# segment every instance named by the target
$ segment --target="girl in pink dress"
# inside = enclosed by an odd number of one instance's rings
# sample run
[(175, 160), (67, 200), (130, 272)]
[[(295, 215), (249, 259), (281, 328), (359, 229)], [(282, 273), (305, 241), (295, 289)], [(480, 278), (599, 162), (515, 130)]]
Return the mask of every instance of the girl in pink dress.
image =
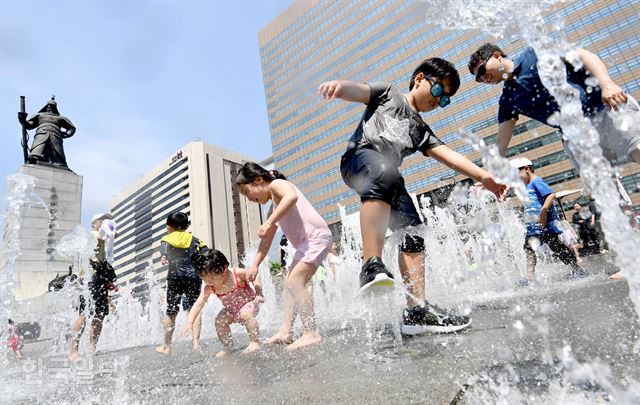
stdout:
[(264, 301), (259, 280), (254, 280), (252, 289), (247, 276), (248, 270), (240, 268), (229, 268), (229, 263), (226, 257), (219, 251), (202, 247), (199, 252), (194, 253), (191, 257), (195, 270), (206, 284), (190, 311), (185, 325), (179, 334), (183, 336), (192, 330), (195, 320), (199, 315), (211, 294), (215, 294), (222, 302), (223, 308), (216, 317), (215, 324), (217, 334), (224, 347), (215, 357), (222, 357), (231, 353), (233, 349), (233, 342), (230, 327), (232, 323), (239, 323), (245, 326), (250, 338), (250, 343), (244, 351), (246, 353), (257, 351), (260, 347), (259, 338), (259, 327), (256, 318), (259, 308), (259, 304)]
[[(268, 171), (256, 163), (246, 163), (241, 167), (235, 180), (238, 191), (252, 201), (262, 204), (272, 201), (272, 205), (267, 220), (259, 228), (258, 235), (261, 239), (257, 254), (250, 267), (248, 274), (250, 280), (255, 279), (260, 264), (266, 256), (279, 226), (296, 251), (293, 258), (292, 266), (284, 281), (285, 295), (284, 319), (280, 330), (264, 343), (270, 344), (279, 343), (287, 343), (289, 349), (293, 350), (319, 343), (322, 339), (315, 326), (313, 303), (311, 294), (305, 287), (329, 252), (333, 242), (332, 235), (326, 223), (300, 191), (281, 174), (274, 170)], [(297, 308), (305, 331), (297, 340), (293, 341), (292, 331)]]

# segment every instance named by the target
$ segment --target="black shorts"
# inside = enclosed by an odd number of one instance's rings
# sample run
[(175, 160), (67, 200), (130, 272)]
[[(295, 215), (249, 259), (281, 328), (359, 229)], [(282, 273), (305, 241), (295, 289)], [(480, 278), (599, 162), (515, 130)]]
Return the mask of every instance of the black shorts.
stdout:
[[(90, 296), (89, 315), (91, 316), (104, 317), (109, 314), (109, 302), (107, 284), (98, 282), (89, 282), (89, 289)], [(86, 307), (86, 300), (82, 294), (79, 299), (79, 305), (78, 309), (79, 315), (84, 314)]]
[(410, 196), (405, 187), (404, 180), (397, 167), (393, 165), (380, 153), (372, 149), (358, 149), (346, 152), (341, 161), (341, 173), (345, 184), (359, 194), (363, 202), (370, 199), (382, 200), (391, 206), (389, 228), (394, 231), (410, 226), (416, 226), (423, 223)]
[(167, 279), (167, 304), (166, 315), (174, 315), (178, 313), (181, 299), (184, 312), (185, 311), (189, 311), (200, 295), (202, 282), (200, 278), (184, 277), (173, 277)]
[(527, 256), (535, 256), (535, 252), (532, 247), (532, 239), (538, 239), (541, 245), (546, 243), (552, 252), (552, 256), (560, 260), (565, 264), (570, 265), (577, 265), (577, 259), (574, 252), (569, 249), (560, 239), (559, 234), (545, 233), (547, 232), (537, 235), (527, 235), (525, 238), (525, 242), (523, 247)]

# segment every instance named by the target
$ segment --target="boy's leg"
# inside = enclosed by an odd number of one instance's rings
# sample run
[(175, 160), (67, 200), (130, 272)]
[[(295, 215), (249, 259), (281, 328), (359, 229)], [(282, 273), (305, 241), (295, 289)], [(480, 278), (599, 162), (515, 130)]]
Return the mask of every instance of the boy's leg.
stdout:
[(409, 335), (415, 335), (428, 332), (445, 333), (456, 332), (469, 326), (472, 322), (468, 317), (455, 315), (433, 305), (426, 300), (425, 271), (425, 258), (424, 253), (426, 248), (424, 240), (418, 233), (418, 229), (412, 230), (411, 227), (417, 227), (422, 225), (422, 221), (413, 202), (404, 185), (404, 181), (401, 177), (396, 183), (394, 189), (393, 203), (391, 207), (389, 225), (393, 231), (405, 232), (404, 239), (399, 248), (399, 269), (407, 289), (407, 308), (403, 314), (402, 333)]
[(156, 347), (155, 350), (156, 352), (164, 354), (169, 354), (171, 351), (172, 338), (175, 327), (175, 321), (177, 314), (175, 313), (167, 313), (165, 319), (163, 320), (164, 332), (164, 344)]
[(557, 258), (567, 265), (571, 266), (572, 270), (572, 277), (583, 277), (587, 275), (586, 271), (577, 263), (577, 257), (565, 244), (561, 242), (557, 234), (543, 234), (541, 241), (543, 243), (547, 243), (553, 254)]
[(389, 204), (381, 200), (373, 199), (369, 199), (362, 202), (360, 213), (360, 222), (361, 234), (363, 242), (363, 258), (365, 263), (374, 256), (381, 257), (384, 244), (384, 238), (389, 222), (390, 212), (391, 208)]
[(168, 278), (167, 280), (166, 303), (167, 301), (166, 316), (163, 321), (164, 331), (164, 344), (156, 347), (154, 351), (164, 354), (169, 354), (171, 350), (172, 337), (175, 329), (175, 320), (179, 310), (180, 302), (182, 298), (183, 290), (181, 280), (180, 278)]
[(91, 352), (94, 353), (96, 352), (97, 344), (103, 326), (104, 314), (99, 314), (101, 315), (96, 314), (96, 316), (92, 319), (89, 330), (90, 348)]
[(406, 297), (407, 303), (407, 307), (411, 308), (424, 305), (426, 299), (425, 290), (425, 259), (423, 253), (415, 253), (399, 252), (399, 269), (402, 276), (403, 282), (407, 288), (407, 293)]
[(291, 271), (285, 283), (285, 288), (292, 296), (298, 309), (304, 329), (303, 335), (287, 347), (288, 349), (293, 350), (319, 343), (322, 339), (316, 328), (312, 296), (306, 288), (306, 285), (317, 270), (317, 265), (300, 261), (293, 263)]
[(94, 310), (94, 317), (91, 322), (89, 332), (90, 348), (92, 353), (96, 352), (97, 343), (102, 329), (104, 319), (109, 313), (109, 301), (107, 285), (104, 283), (96, 283), (90, 283), (90, 292)]
[(76, 361), (78, 358), (79, 342), (83, 332), (86, 320), (86, 316), (81, 313), (74, 323), (72, 327), (72, 333), (71, 344), (69, 353), (68, 358), (71, 361)]
[(344, 156), (341, 163), (341, 174), (346, 185), (358, 193), (361, 199), (360, 222), (364, 254), (364, 262), (360, 276), (360, 285), (362, 289), (374, 283), (394, 280), (392, 275), (388, 271), (381, 258), (384, 242), (384, 238), (389, 222), (391, 206), (396, 185), (402, 178), (397, 168), (380, 153), (371, 149), (361, 149)]
[(220, 311), (216, 317), (215, 324), (217, 336), (218, 336), (224, 348), (216, 354), (216, 357), (222, 357), (231, 354), (233, 347), (233, 342), (231, 333), (230, 326), (234, 321), (232, 316), (226, 308)]
[[(537, 256), (531, 245), (533, 237), (527, 236), (526, 235), (524, 247), (526, 259), (526, 277), (529, 282), (533, 281), (535, 277), (535, 272), (537, 261)], [(529, 284), (523, 280), (518, 284)]]

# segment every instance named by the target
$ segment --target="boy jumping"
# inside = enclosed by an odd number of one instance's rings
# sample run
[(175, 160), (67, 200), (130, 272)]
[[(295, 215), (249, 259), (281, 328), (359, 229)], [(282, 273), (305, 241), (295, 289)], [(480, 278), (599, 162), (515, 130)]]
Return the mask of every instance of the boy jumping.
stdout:
[[(501, 198), (507, 186), (497, 184), (488, 172), (478, 167), (466, 158), (447, 147), (436, 137), (419, 113), (431, 111), (439, 106), (444, 109), (460, 86), (459, 76), (453, 64), (440, 58), (430, 58), (422, 62), (414, 71), (409, 84), (409, 93), (403, 94), (392, 85), (385, 83), (364, 84), (347, 81), (333, 81), (322, 83), (319, 87), (319, 93), (326, 99), (340, 98), (346, 101), (359, 102), (367, 105), (363, 116), (341, 160), (341, 174), (346, 184), (361, 196), (360, 224), (364, 253), (364, 262), (360, 275), (361, 288), (393, 278), (381, 259), (385, 233), (388, 227), (395, 231), (417, 226), (422, 223), (398, 169), (403, 159), (417, 151), (432, 157), (463, 174), (481, 183)], [(430, 304), (425, 297), (424, 239), (409, 230), (400, 248), (399, 261), (400, 272), (407, 289), (407, 308), (404, 312), (402, 330), (404, 334), (413, 335), (428, 332), (454, 332), (469, 326), (471, 321), (468, 317), (452, 315)]]

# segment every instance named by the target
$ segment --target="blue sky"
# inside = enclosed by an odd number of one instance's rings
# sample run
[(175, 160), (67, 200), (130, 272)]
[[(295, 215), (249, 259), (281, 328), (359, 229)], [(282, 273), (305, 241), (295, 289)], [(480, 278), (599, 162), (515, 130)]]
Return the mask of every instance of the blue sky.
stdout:
[(21, 128), (17, 120), (20, 95), (26, 96), (27, 113), (37, 112), (55, 93), (60, 113), (71, 119), (78, 131), (64, 145), (69, 167), (84, 178), (82, 219), (86, 226), (93, 213), (106, 210), (112, 197), (181, 147), (196, 138), (260, 159), (272, 154), (258, 46), (258, 32), (290, 5), (292, 1), (110, 1), (1, 1), (0, 5), (0, 174), (2, 178), (2, 201), (6, 194), (6, 176), (15, 173), (22, 163)]

